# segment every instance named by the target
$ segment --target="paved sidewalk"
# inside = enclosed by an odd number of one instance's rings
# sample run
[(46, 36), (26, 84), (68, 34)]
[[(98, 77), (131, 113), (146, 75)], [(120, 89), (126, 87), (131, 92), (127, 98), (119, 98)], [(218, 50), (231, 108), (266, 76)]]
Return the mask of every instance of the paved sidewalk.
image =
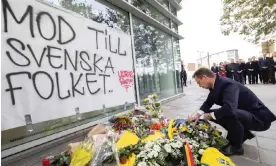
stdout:
[[(269, 130), (262, 132), (257, 132), (255, 138), (251, 140), (245, 142), (244, 147), (246, 153), (242, 156), (237, 156), (231, 157), (235, 163), (239, 166), (276, 166), (276, 122), (274, 122)], [(200, 88), (194, 82), (184, 89), (185, 96), (168, 103), (163, 106), (164, 110), (164, 116), (170, 118), (183, 117), (187, 117), (191, 113), (197, 110), (205, 100), (209, 91), (204, 89)], [(276, 85), (264, 85), (260, 84), (258, 85), (253, 85), (247, 86), (252, 90), (253, 90), (260, 99), (276, 114)]]

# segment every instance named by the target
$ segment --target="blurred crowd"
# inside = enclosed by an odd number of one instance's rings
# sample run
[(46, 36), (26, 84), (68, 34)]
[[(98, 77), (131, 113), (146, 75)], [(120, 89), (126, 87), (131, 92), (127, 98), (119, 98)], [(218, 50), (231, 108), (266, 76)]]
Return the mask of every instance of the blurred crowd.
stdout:
[(211, 69), (213, 72), (223, 77), (227, 77), (243, 84), (257, 84), (260, 82), (259, 81), (264, 84), (268, 84), (270, 83), (275, 85), (276, 81), (275, 79), (276, 65), (276, 52), (274, 52), (271, 57), (266, 57), (266, 55), (263, 56), (258, 58), (255, 57), (249, 58), (247, 62), (241, 59), (237, 60), (231, 59), (231, 62), (221, 62), (218, 64), (214, 63)]

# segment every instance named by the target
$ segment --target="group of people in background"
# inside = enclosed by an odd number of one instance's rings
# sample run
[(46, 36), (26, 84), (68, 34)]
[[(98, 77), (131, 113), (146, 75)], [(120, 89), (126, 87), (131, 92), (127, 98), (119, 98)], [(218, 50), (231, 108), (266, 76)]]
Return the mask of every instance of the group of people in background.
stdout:
[(234, 59), (231, 59), (231, 62), (221, 62), (218, 66), (215, 62), (211, 68), (212, 71), (218, 75), (223, 77), (227, 77), (243, 84), (249, 83), (250, 84), (258, 84), (260, 79), (260, 83), (266, 84), (270, 83), (275, 85), (276, 83), (275, 77), (276, 69), (276, 52), (274, 52), (271, 57), (266, 57), (266, 55), (257, 59), (256, 58), (256, 57), (249, 58), (247, 63), (245, 63), (245, 61), (240, 59), (235, 61)]

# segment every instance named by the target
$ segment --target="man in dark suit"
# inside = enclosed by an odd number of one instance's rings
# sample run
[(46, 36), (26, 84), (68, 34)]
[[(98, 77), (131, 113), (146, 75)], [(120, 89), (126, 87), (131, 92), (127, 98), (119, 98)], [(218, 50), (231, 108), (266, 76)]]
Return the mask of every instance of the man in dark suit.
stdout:
[(259, 62), (262, 74), (263, 84), (268, 84), (269, 78), (269, 70), (270, 62), (270, 58), (266, 57), (266, 55), (264, 55), (262, 59), (259, 61), (261, 62)]
[(241, 58), (238, 63), (239, 64), (237, 74), (237, 81), (243, 84), (245, 84), (244, 75), (244, 73), (246, 69), (246, 67), (244, 63), (243, 64)]
[(216, 74), (218, 74), (219, 70), (218, 65), (217, 67), (216, 63), (213, 63), (213, 67), (212, 65), (211, 70)]
[(252, 60), (253, 70), (254, 68), (253, 73), (253, 79), (251, 79), (256, 81), (252, 84), (256, 83), (257, 85), (258, 83), (258, 74), (260, 69), (259, 64), (260, 63), (256, 60), (255, 56), (252, 57)]
[(246, 64), (244, 60), (242, 60), (242, 68), (245, 70), (243, 70), (244, 84), (246, 84), (247, 77), (246, 79), (247, 76), (247, 73)]
[(233, 59), (231, 59), (231, 63), (228, 65), (227, 69), (228, 71), (226, 72), (229, 72), (229, 78), (235, 80), (237, 80), (237, 75), (238, 67), (239, 65), (233, 61), (235, 60)]
[[(233, 80), (215, 75), (211, 70), (204, 68), (200, 68), (195, 72), (193, 76), (200, 87), (211, 90), (206, 100), (197, 112), (197, 114), (192, 117), (190, 115), (188, 118), (189, 121), (195, 120), (197, 122), (200, 117), (204, 114), (204, 120), (211, 120), (225, 128), (228, 132), (227, 139), (229, 140), (229, 144), (220, 149), (223, 154), (227, 155), (231, 155), (236, 154), (241, 155), (244, 153), (242, 145), (247, 139), (251, 139), (255, 136), (249, 131), (264, 131), (269, 129), (272, 122), (276, 120), (276, 117), (255, 94), (249, 89), (245, 86)], [(210, 109), (215, 104), (222, 106), (218, 109)]]
[(251, 83), (255, 84), (255, 80), (253, 76), (254, 72), (254, 66), (252, 62), (252, 60), (253, 59), (249, 58), (247, 63), (246, 64), (247, 73), (248, 77), (249, 84), (253, 84)]
[(271, 75), (270, 73), (271, 77), (271, 83), (275, 85), (276, 83), (275, 75), (276, 69), (276, 53), (275, 51), (272, 55), (271, 61), (270, 64), (270, 71)]

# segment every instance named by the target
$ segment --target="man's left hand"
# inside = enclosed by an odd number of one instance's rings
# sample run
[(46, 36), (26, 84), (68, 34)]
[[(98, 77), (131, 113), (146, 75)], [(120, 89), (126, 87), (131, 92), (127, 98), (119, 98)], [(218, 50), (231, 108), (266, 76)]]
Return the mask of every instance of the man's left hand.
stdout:
[(207, 121), (212, 119), (212, 117), (210, 113), (205, 113), (204, 116), (204, 120), (206, 120)]

